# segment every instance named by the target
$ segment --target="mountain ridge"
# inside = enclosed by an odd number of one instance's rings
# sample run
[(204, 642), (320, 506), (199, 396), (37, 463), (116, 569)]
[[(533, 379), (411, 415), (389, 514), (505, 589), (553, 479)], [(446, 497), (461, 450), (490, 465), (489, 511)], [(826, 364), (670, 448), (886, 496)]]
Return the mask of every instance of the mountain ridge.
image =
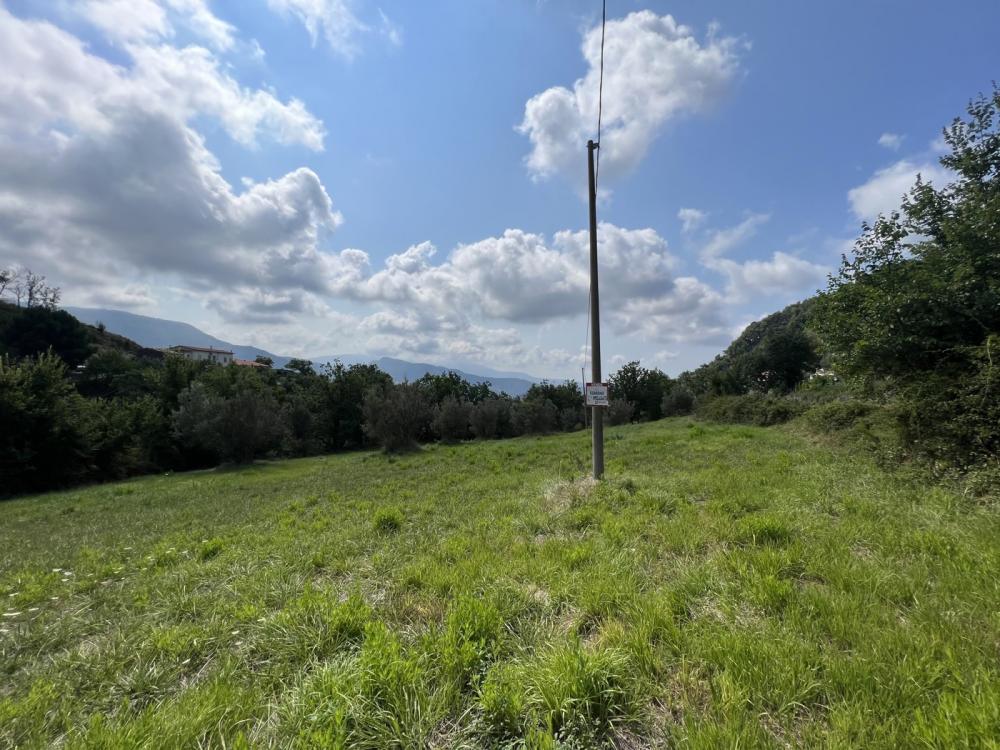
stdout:
[[(92, 325), (103, 324), (109, 332), (127, 337), (141, 346), (158, 349), (176, 345), (202, 346), (232, 350), (236, 358), (252, 360), (259, 356), (270, 357), (276, 367), (284, 367), (293, 357), (275, 354), (257, 347), (234, 344), (211, 335), (192, 325), (187, 323), (106, 308), (91, 308), (68, 306), (64, 309), (82, 322)], [(345, 354), (341, 355), (325, 355), (309, 359), (317, 366), (338, 360), (347, 365), (373, 362), (397, 381), (415, 380), (426, 374), (443, 374), (452, 370), (473, 384), (489, 382), (494, 390), (514, 396), (522, 395), (535, 383), (542, 379), (523, 373), (517, 373), (484, 368), (487, 372), (480, 374), (468, 372), (458, 367), (451, 367), (422, 362), (414, 362), (386, 356)]]

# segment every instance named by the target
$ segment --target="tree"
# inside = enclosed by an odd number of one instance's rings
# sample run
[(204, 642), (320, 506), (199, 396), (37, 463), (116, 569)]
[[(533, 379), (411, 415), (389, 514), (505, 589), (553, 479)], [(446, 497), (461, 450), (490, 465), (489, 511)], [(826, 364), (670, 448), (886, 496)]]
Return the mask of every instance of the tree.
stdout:
[(3, 295), (11, 284), (15, 283), (18, 275), (16, 269), (0, 269), (0, 296)]
[(671, 386), (673, 381), (659, 369), (647, 369), (642, 367), (638, 361), (633, 361), (624, 365), (608, 379), (611, 397), (632, 403), (635, 409), (635, 416), (643, 420), (654, 420), (662, 417), (661, 406), (663, 395)]
[(817, 301), (813, 324), (831, 350), (835, 368), (869, 388), (880, 383), (896, 394), (902, 406), (899, 419), (912, 449), (959, 464), (1000, 455), (1000, 401), (997, 397), (996, 355), (1000, 342), (1000, 87), (970, 103), (966, 120), (958, 118), (943, 133), (950, 151), (940, 161), (955, 177), (951, 183), (937, 188), (919, 178), (897, 213), (879, 217), (872, 226), (864, 225), (852, 256), (843, 258), (841, 267)]
[(93, 438), (91, 421), (87, 417), (87, 403), (76, 391), (68, 380), (65, 364), (55, 354), (46, 353), (17, 362), (0, 356), (0, 443), (0, 494), (9, 494), (69, 485), (86, 477), (90, 467)]
[(623, 399), (612, 399), (609, 404), (607, 411), (607, 415), (608, 423), (613, 426), (621, 425), (631, 423), (635, 409), (633, 404)]
[(68, 365), (74, 368), (85, 361), (91, 352), (91, 341), (87, 328), (67, 312), (40, 306), (11, 309), (12, 314), (0, 326), (0, 354), (7, 354), (14, 358), (31, 357), (52, 350)]
[(285, 369), (293, 371), (303, 375), (310, 375), (315, 374), (312, 361), (297, 358), (293, 358), (285, 365)]
[(469, 418), (470, 428), (474, 437), (478, 439), (490, 439), (497, 438), (500, 424), (500, 399), (493, 398), (481, 401), (473, 406)]
[(690, 414), (693, 411), (695, 403), (695, 397), (690, 391), (681, 385), (675, 385), (668, 393), (664, 395), (661, 410), (664, 417), (683, 416)]
[(257, 355), (254, 360), (255, 363), (262, 365), (269, 368), (273, 367), (274, 362), (272, 358), (264, 355)]
[(23, 299), (27, 308), (39, 307), (54, 310), (61, 296), (61, 290), (57, 287), (48, 286), (45, 282), (46, 277), (37, 274), (26, 268), (23, 272), (16, 274), (10, 274), (6, 283), (10, 284), (19, 308)]
[(435, 433), (440, 437), (443, 442), (455, 442), (464, 440), (469, 437), (469, 428), (472, 406), (468, 401), (460, 400), (449, 394), (436, 408), (432, 426)]
[(392, 386), (392, 377), (373, 364), (357, 364), (346, 367), (339, 361), (324, 366), (325, 383), (319, 398), (319, 420), (318, 428), (325, 446), (331, 450), (360, 447), (366, 443), (368, 435), (363, 428), (364, 421), (363, 404), (370, 390), (384, 391)]
[(433, 409), (425, 390), (415, 383), (400, 383), (382, 389), (372, 386), (365, 395), (363, 406), (363, 426), (365, 434), (382, 446), (386, 452), (399, 452), (414, 448), (419, 438), (428, 431), (433, 415)]

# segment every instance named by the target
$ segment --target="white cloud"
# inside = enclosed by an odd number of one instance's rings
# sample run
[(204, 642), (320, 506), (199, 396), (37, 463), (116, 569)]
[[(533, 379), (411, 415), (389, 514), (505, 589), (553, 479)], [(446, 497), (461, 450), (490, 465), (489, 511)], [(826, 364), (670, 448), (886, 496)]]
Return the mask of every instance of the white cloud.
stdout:
[(949, 172), (938, 164), (927, 162), (916, 162), (904, 159), (875, 172), (867, 182), (848, 191), (848, 200), (852, 211), (857, 218), (871, 222), (880, 214), (886, 215), (900, 208), (903, 195), (907, 194), (914, 184), (919, 173), (925, 181), (943, 185), (949, 178)]
[(707, 217), (707, 212), (694, 208), (680, 208), (677, 214), (677, 218), (682, 222), (682, 230), (685, 234), (691, 232), (701, 226)]
[[(661, 16), (645, 9), (608, 22), (606, 32), (601, 173), (612, 179), (637, 167), (666, 122), (682, 114), (702, 111), (721, 100), (738, 70), (738, 41), (731, 37), (718, 38), (712, 33), (701, 43), (690, 28), (679, 24), (669, 15)], [(573, 180), (578, 176), (587, 138), (595, 136), (601, 37), (599, 25), (585, 34), (582, 49), (589, 71), (569, 89), (560, 85), (540, 93), (528, 100), (519, 130), (530, 138), (532, 149), (526, 161), (530, 174), (539, 179), (561, 174)]]
[(898, 134), (886, 132), (881, 135), (878, 140), (879, 145), (893, 151), (898, 151), (901, 146), (905, 136)]
[(271, 9), (284, 15), (293, 16), (305, 26), (314, 46), (315, 46), (321, 34), (333, 51), (349, 59), (355, 56), (359, 50), (358, 36), (370, 30), (368, 26), (360, 20), (354, 12), (348, 0), (268, 0), (268, 4)]
[(0, 7), (0, 181), (0, 255), (31, 266), (70, 286), (69, 294), (132, 306), (150, 304), (147, 280), (152, 274), (173, 273), (202, 291), (220, 288), (267, 290), (245, 296), (260, 307), (290, 288), (323, 293), (322, 280), (328, 276), (328, 257), (319, 251), (319, 238), (341, 220), (316, 174), (304, 168), (275, 179), (250, 185), (238, 194), (221, 175), (220, 166), (189, 122), (197, 117), (215, 117), (236, 140), (252, 146), (262, 134), (283, 142), (322, 147), (322, 125), (296, 101), (284, 105), (270, 92), (243, 89), (221, 70), (216, 58), (205, 48), (127, 43), (133, 67), (116, 66), (89, 52), (77, 38), (45, 21), (22, 21)]
[(403, 35), (401, 27), (390, 19), (390, 18), (380, 7), (378, 11), (380, 19), (379, 31), (393, 46), (401, 46), (403, 41)]
[(324, 127), (296, 98), (283, 104), (271, 91), (245, 89), (223, 70), (210, 50), (194, 46), (179, 49), (168, 45), (130, 44), (126, 47), (132, 61), (131, 69), (115, 65), (89, 52), (78, 38), (46, 22), (19, 19), (0, 8), (0, 134), (25, 133), (34, 135), (57, 128), (86, 133), (108, 132), (114, 125), (114, 120), (125, 113), (137, 111), (156, 112), (185, 122), (201, 114), (219, 119), (231, 137), (245, 145), (254, 145), (262, 133), (284, 144), (300, 143), (314, 150), (323, 149)]
[[(437, 251), (430, 243), (423, 243), (386, 259), (383, 269), (373, 272), (367, 254), (357, 250), (342, 251), (334, 261), (338, 271), (337, 292), (358, 300), (405, 303), (424, 310), (451, 311), (474, 311), (488, 318), (516, 322), (537, 322), (585, 314), (589, 287), (589, 237), (586, 231), (557, 233), (550, 242), (542, 235), (511, 229), (500, 236), (457, 247), (446, 260), (435, 266), (431, 262)], [(603, 300), (612, 307), (632, 298), (647, 298), (671, 293), (675, 260), (667, 250), (667, 242), (651, 229), (628, 230), (607, 223), (599, 226)]]
[(207, 41), (215, 49), (228, 51), (235, 43), (235, 30), (231, 25), (215, 16), (209, 9), (204, 0), (87, 0), (75, 8), (79, 14), (103, 32), (108, 39), (120, 43), (151, 42), (172, 37), (175, 32), (175, 23), (179, 23), (196, 35)]
[(724, 274), (728, 280), (726, 292), (730, 302), (739, 302), (782, 295), (797, 294), (812, 295), (831, 269), (781, 251), (775, 251), (769, 259), (755, 259), (739, 262), (724, 258), (715, 258), (710, 261), (709, 267)]
[(710, 234), (707, 242), (701, 251), (701, 256), (704, 261), (720, 256), (738, 246), (754, 235), (759, 227), (769, 221), (770, 214), (750, 214), (745, 220), (734, 226), (726, 229), (715, 230)]
[(728, 320), (724, 298), (714, 289), (693, 277), (681, 277), (676, 279), (670, 294), (652, 298), (626, 300), (619, 310), (611, 311), (611, 321), (618, 332), (641, 337), (649, 341), (721, 344), (727, 341)]
[(755, 235), (761, 226), (769, 221), (770, 216), (766, 214), (752, 214), (734, 227), (712, 231), (700, 253), (700, 258), (702, 265), (725, 276), (727, 283), (725, 291), (729, 303), (739, 303), (766, 296), (801, 294), (811, 294), (829, 271), (827, 267), (781, 251), (773, 252), (769, 259), (751, 259), (741, 262), (729, 258), (724, 255), (745, 243)]

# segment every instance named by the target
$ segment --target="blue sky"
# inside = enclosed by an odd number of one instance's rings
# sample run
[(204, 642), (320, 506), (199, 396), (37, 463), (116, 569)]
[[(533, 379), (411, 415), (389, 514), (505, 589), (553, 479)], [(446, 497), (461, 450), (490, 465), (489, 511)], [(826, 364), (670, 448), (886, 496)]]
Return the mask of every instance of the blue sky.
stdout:
[[(377, 0), (110, 0), (31, 2), (8, 0), (0, 9), (0, 151), (10, 168), (0, 192), (0, 264), (31, 266), (62, 286), (67, 303), (121, 308), (191, 322), (223, 338), (300, 356), (366, 351), (473, 368), (478, 364), (567, 378), (579, 374), (585, 339), (585, 140), (593, 134), (593, 47), (600, 10), (598, 3), (563, 0)], [(610, 1), (601, 204), (605, 371), (633, 358), (675, 373), (712, 358), (744, 324), (814, 292), (856, 236), (861, 220), (892, 207), (918, 170), (938, 182), (948, 178), (936, 163), (940, 130), (997, 76), (1000, 5), (994, 2), (711, 3)]]

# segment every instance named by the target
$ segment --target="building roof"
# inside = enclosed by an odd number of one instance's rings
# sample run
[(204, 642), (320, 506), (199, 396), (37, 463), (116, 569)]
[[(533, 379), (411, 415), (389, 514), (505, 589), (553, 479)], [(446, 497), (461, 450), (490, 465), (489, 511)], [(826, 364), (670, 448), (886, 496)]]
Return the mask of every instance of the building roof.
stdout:
[(234, 355), (232, 351), (217, 349), (210, 347), (207, 348), (203, 347), (190, 346), (184, 345), (177, 345), (168, 348), (172, 351), (182, 352), (186, 351), (193, 352), (201, 352), (219, 354), (227, 354), (231, 356)]
[(235, 358), (233, 361), (233, 365), (242, 366), (264, 368), (269, 369), (268, 365), (260, 363), (255, 361), (243, 359)]

